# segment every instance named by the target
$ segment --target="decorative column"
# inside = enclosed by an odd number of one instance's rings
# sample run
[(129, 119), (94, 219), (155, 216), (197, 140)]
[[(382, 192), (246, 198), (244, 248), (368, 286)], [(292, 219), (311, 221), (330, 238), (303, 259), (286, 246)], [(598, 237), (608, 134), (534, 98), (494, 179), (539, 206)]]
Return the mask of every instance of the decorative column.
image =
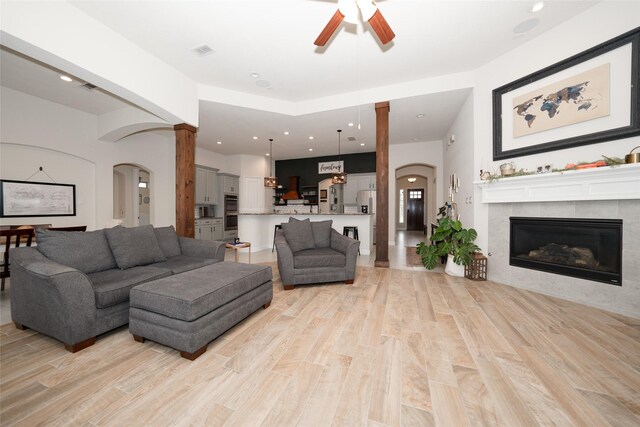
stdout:
[(194, 238), (195, 233), (195, 217), (194, 213), (195, 205), (195, 145), (197, 129), (190, 125), (183, 123), (174, 126), (176, 137), (176, 171), (175, 175), (176, 187), (176, 231), (179, 236)]
[(376, 252), (375, 267), (389, 268), (388, 249), (388, 234), (389, 226), (388, 222), (389, 214), (388, 210), (389, 206), (389, 198), (388, 194), (389, 180), (389, 118), (390, 106), (388, 101), (375, 103), (376, 117), (376, 227)]

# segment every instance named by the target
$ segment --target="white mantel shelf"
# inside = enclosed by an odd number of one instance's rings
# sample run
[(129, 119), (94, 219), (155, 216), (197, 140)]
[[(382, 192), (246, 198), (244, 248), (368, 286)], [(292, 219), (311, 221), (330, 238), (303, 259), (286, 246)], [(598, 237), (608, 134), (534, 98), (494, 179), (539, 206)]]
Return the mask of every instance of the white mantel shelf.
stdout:
[(508, 203), (531, 202), (606, 200), (640, 199), (640, 164), (626, 164), (613, 167), (604, 167), (589, 169), (521, 176), (509, 178), (502, 178), (492, 181), (477, 181), (473, 183), (481, 190), (481, 203)]

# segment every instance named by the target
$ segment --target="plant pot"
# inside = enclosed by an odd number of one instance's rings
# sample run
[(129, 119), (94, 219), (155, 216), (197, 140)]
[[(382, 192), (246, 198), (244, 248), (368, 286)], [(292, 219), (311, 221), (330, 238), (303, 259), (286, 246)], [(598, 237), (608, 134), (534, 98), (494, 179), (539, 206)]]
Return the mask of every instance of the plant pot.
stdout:
[(454, 261), (454, 257), (450, 253), (447, 257), (447, 262), (445, 268), (445, 273), (450, 275), (453, 276), (460, 277), (464, 277), (464, 265), (456, 264)]

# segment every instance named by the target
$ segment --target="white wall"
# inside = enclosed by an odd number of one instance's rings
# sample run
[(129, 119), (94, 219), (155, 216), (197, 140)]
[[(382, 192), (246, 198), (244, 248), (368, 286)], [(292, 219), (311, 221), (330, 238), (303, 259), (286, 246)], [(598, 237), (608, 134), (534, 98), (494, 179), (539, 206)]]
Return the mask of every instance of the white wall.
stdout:
[[(86, 223), (89, 229), (102, 228), (113, 218), (113, 165), (127, 163), (139, 165), (151, 173), (151, 197), (154, 203), (150, 219), (155, 226), (175, 224), (175, 141), (171, 138), (153, 133), (140, 133), (113, 143), (97, 141), (97, 117), (93, 115), (3, 87), (0, 94), (0, 114), (2, 118), (2, 126), (0, 130), (0, 155), (3, 165), (0, 176), (5, 179), (25, 179), (40, 165), (57, 181), (63, 183), (72, 183), (78, 185), (78, 217), (48, 217), (63, 225), (72, 225), (81, 222)], [(18, 224), (17, 219), (2, 219), (3, 224)], [(20, 220), (24, 223), (34, 223), (38, 218)], [(94, 165), (78, 167), (83, 164)]]
[(403, 166), (417, 164), (425, 164), (434, 167), (436, 171), (436, 206), (443, 205), (443, 197), (442, 186), (438, 184), (442, 182), (443, 158), (442, 141), (429, 141), (427, 142), (419, 142), (404, 144), (389, 144), (389, 169), (391, 177), (389, 180), (389, 214), (388, 218), (389, 230), (389, 244), (395, 245), (395, 236), (396, 212), (397, 208), (396, 203), (396, 189), (395, 170)]
[[(514, 50), (490, 62), (476, 70), (474, 96), (474, 132), (475, 136), (474, 173), (488, 163), (494, 171), (504, 161), (492, 162), (492, 90), (517, 79), (567, 58), (633, 29), (638, 26), (640, 13), (640, 2), (602, 2)], [(531, 169), (540, 164), (550, 163), (562, 166), (570, 162), (600, 159), (602, 155), (623, 157), (634, 147), (640, 144), (640, 137), (636, 137), (511, 159), (518, 167)], [(478, 245), (486, 249), (489, 237), (488, 206), (474, 202), (474, 226), (479, 232)], [(475, 190), (474, 200), (479, 202), (479, 191)]]
[[(443, 173), (442, 188), (445, 200), (449, 201), (448, 194), (450, 176), (454, 173), (460, 182), (458, 193), (454, 194), (453, 198), (457, 206), (457, 212), (465, 228), (474, 227), (473, 197), (474, 193), (473, 181), (476, 181), (479, 177), (475, 170), (473, 161), (474, 147), (474, 110), (473, 93), (471, 93), (466, 100), (443, 141), (443, 151), (444, 155), (443, 162)], [(450, 144), (450, 138), (453, 134), (456, 140)]]

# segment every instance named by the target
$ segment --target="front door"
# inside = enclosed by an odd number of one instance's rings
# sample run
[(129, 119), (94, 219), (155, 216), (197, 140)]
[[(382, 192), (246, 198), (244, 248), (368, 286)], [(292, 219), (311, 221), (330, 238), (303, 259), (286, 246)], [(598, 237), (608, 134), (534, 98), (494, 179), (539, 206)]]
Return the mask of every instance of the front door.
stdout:
[(407, 189), (408, 196), (407, 213), (407, 230), (423, 230), (424, 224), (424, 189)]

